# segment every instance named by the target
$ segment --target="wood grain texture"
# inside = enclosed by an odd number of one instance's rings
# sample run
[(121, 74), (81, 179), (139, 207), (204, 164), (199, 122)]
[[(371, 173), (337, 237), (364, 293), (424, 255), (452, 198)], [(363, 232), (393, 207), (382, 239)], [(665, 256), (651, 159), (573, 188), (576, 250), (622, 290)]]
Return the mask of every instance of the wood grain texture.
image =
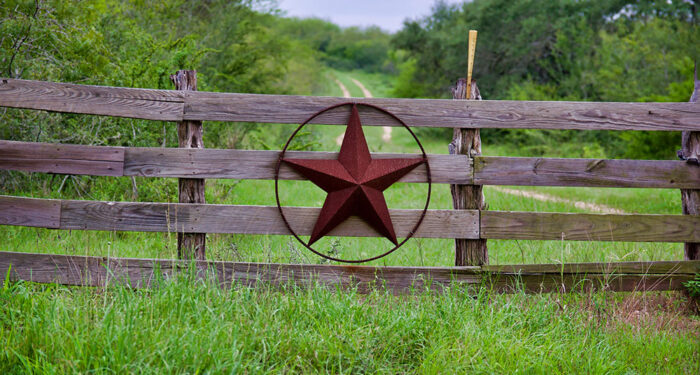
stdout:
[[(294, 284), (307, 285), (317, 282), (330, 286), (355, 287), (362, 291), (385, 287), (396, 292), (407, 292), (413, 289), (421, 290), (451, 283), (478, 284), (481, 279), (477, 269), (473, 268), (385, 267), (332, 265), (302, 265), (195, 261), (199, 276), (203, 278), (207, 277), (215, 283), (228, 287), (234, 285), (252, 286), (261, 284), (274, 285)], [(57, 282), (62, 284), (90, 286), (105, 286), (110, 284), (121, 283), (134, 287), (148, 287), (153, 285), (155, 281), (171, 278), (180, 270), (190, 267), (190, 261), (149, 259), (92, 257), (60, 255), (0, 252), (0, 272), (6, 274), (10, 265), (12, 270), (10, 276), (12, 280), (26, 280), (43, 283)]]
[[(150, 148), (131, 148), (6, 141), (0, 140), (0, 169), (36, 172), (109, 176), (178, 177), (249, 179), (273, 180), (278, 151), (248, 150)], [(475, 156), (474, 161), (474, 183), (481, 185), (571, 186), (654, 188), (681, 188), (686, 189), (700, 187), (700, 168), (684, 161), (647, 160), (583, 159), (490, 157)], [(465, 155), (449, 155), (433, 154), (428, 156), (433, 183), (471, 184), (472, 161)], [(324, 159), (337, 157), (337, 153), (325, 152), (303, 152), (289, 151), (294, 158)], [(404, 177), (400, 182), (421, 183), (427, 181), (425, 167), (421, 166)], [(280, 180), (299, 180), (304, 178), (284, 165), (280, 171)], [(418, 157), (419, 155), (375, 153), (373, 158)]]
[(481, 237), (489, 239), (567, 240), (596, 241), (664, 242), (695, 242), (700, 241), (700, 217), (693, 217), (678, 215), (632, 215), (556, 213), (490, 211), (482, 211), (481, 216)]
[(100, 176), (123, 176), (124, 147), (117, 147), (95, 146), (8, 141), (0, 140), (0, 169), (61, 174), (74, 174)]
[[(686, 161), (696, 170), (700, 170), (700, 166), (698, 162), (700, 159), (700, 132), (696, 131), (694, 132), (683, 132), (681, 142), (681, 154)], [(697, 185), (692, 189), (687, 189), (681, 190), (682, 208), (683, 215), (692, 215), (696, 216), (700, 215), (700, 189)], [(696, 242), (689, 242), (684, 244), (684, 252), (686, 260), (700, 260), (700, 243)], [(700, 109), (700, 82), (697, 75), (697, 64), (696, 62), (694, 78), (694, 89), (689, 102), (693, 104)]]
[[(270, 234), (289, 234), (276, 207), (266, 206), (245, 206), (189, 204), (144, 203), (78, 201), (62, 201), (61, 229), (123, 231), (209, 233)], [(433, 238), (478, 238), (478, 211), (429, 210), (414, 237)], [(284, 211), (293, 229), (300, 235), (310, 235), (321, 208), (285, 207)], [(380, 236), (360, 219), (352, 217), (328, 234), (332, 236), (348, 236), (369, 237)], [(398, 237), (405, 237), (415, 224), (423, 210), (389, 210)], [(6, 197), (0, 197), (1, 201)]]
[[(66, 229), (89, 230), (163, 232), (265, 234), (289, 234), (274, 206), (240, 206), (218, 205), (79, 201), (62, 201), (0, 196), (3, 224), (37, 226)], [(480, 221), (478, 210), (429, 210), (415, 237), (479, 239), (479, 220), (481, 224), (481, 238), (490, 239), (579, 240), (650, 242), (700, 242), (700, 217), (677, 215), (617, 215), (482, 211)], [(301, 235), (310, 235), (320, 208), (287, 207), (283, 210), (290, 219), (292, 228)], [(398, 237), (405, 237), (420, 215), (421, 210), (390, 210)], [(329, 234), (336, 236), (377, 236), (376, 232), (359, 219), (351, 218)], [(56, 203), (60, 201), (60, 227), (56, 225)], [(54, 210), (46, 214), (48, 206)]]
[[(700, 130), (700, 109), (694, 108), (687, 103), (623, 103), (512, 101), (459, 101), (435, 99), (414, 99), (354, 98), (353, 102), (373, 104), (385, 109), (399, 117), (410, 126), (421, 127), (479, 128), (579, 129), (584, 130)], [(347, 102), (347, 98), (215, 93), (197, 92), (186, 97), (185, 118), (195, 120), (267, 122), (272, 123), (302, 123), (312, 114), (331, 105)], [(370, 109), (360, 108), (360, 115), (364, 125), (383, 126), (399, 126), (396, 122)], [(316, 118), (312, 123), (346, 125), (350, 110), (339, 108)]]
[[(488, 250), (486, 240), (482, 239), (469, 239), (455, 238), (455, 266), (477, 266), (488, 264)], [(474, 157), (481, 154), (481, 141), (479, 129), (454, 128), (453, 133), (453, 138), (448, 148), (450, 154), (465, 156), (472, 165)], [(454, 210), (471, 209), (482, 210), (486, 208), (483, 190), (483, 186), (470, 184), (454, 184), (450, 186)], [(476, 81), (468, 82), (460, 77), (452, 91), (454, 100), (464, 100), (468, 97), (472, 100), (482, 100)]]
[[(279, 152), (263, 150), (196, 149), (161, 148), (130, 148), (103, 146), (92, 146), (6, 141), (0, 140), (0, 169), (21, 171), (104, 176), (130, 176), (153, 177), (253, 179), (273, 180)], [(449, 155), (433, 154), (428, 156), (433, 183), (458, 183), (463, 184), (472, 182), (471, 161), (464, 155)], [(337, 152), (308, 152), (288, 151), (289, 157), (305, 159), (337, 159)], [(416, 183), (427, 183), (426, 167), (422, 165), (402, 178), (399, 182)], [(300, 180), (305, 179), (284, 164), (280, 170), (280, 180)], [(405, 154), (373, 153), (372, 158), (384, 158), (421, 157), (417, 154)]]
[[(279, 151), (206, 149), (202, 150), (192, 149), (187, 150), (166, 148), (126, 148), (124, 175), (155, 177), (186, 177), (248, 179), (256, 179), (273, 180), (279, 153)], [(471, 164), (465, 156), (435, 155), (428, 155), (432, 179), (432, 183), (471, 183)], [(312, 159), (337, 159), (337, 152), (308, 152), (288, 151), (289, 158)], [(422, 165), (402, 178), (399, 182), (422, 183), (427, 182), (426, 167)], [(280, 170), (280, 180), (299, 180), (306, 179), (284, 164)], [(413, 154), (397, 154), (373, 153), (372, 158), (421, 157)]]
[[(0, 106), (66, 112), (173, 121), (191, 120), (198, 121), (232, 121), (282, 123), (300, 123), (316, 112), (331, 105), (349, 101), (344, 98), (198, 92), (181, 92), (165, 90), (134, 89), (6, 79), (0, 79)], [(604, 130), (635, 130), (700, 131), (700, 108), (689, 103), (607, 103), (585, 102), (491, 101), (459, 101), (435, 99), (402, 99), (364, 98), (351, 100), (362, 103), (369, 103), (384, 108), (398, 116), (410, 126), (461, 128), (518, 128)], [(371, 110), (362, 109), (363, 124), (382, 126), (397, 126), (396, 122)], [(319, 117), (315, 123), (346, 124), (349, 111), (340, 109)]]
[(169, 121), (181, 120), (183, 116), (184, 100), (182, 95), (176, 91), (166, 90), (139, 89), (82, 85), (0, 78), (0, 106), (43, 110), (59, 112), (74, 113)]
[(482, 185), (568, 186), (649, 188), (683, 188), (700, 187), (700, 168), (681, 161), (590, 159), (536, 158), (506, 157), (479, 157), (474, 158), (474, 183)]
[(10, 225), (36, 227), (50, 228), (54, 229), (60, 227), (61, 205), (61, 201), (50, 199), (39, 199), (19, 197), (0, 196), (0, 225)]
[(522, 290), (529, 292), (547, 292), (554, 291), (573, 292), (593, 289), (620, 291), (669, 290), (683, 290), (682, 283), (693, 278), (691, 274), (631, 274), (621, 275), (599, 274), (519, 274), (485, 271), (478, 267), (457, 267), (451, 268), (429, 267), (390, 267), (245, 263), (125, 258), (91, 257), (80, 256), (5, 252), (0, 252), (0, 273), (5, 274), (10, 270), (10, 279), (70, 285), (101, 287), (118, 284), (139, 288), (147, 288), (174, 277), (177, 273), (193, 264), (197, 268), (198, 276), (222, 287), (240, 286), (291, 285), (305, 286), (317, 283), (333, 288), (356, 288), (360, 292), (385, 289), (398, 294), (430, 289), (440, 291), (446, 286), (461, 286), (475, 289), (481, 287), (502, 292), (510, 292)]
[[(177, 238), (178, 258), (183, 259), (195, 259), (202, 260), (206, 259), (206, 233), (186, 233), (178, 232)], [(203, 136), (203, 125), (201, 121), (186, 120), (178, 122), (178, 128), (177, 128), (179, 147), (186, 149), (204, 149)], [(178, 197), (180, 203), (196, 203), (200, 204), (205, 203), (205, 180), (200, 178), (180, 178), (178, 181)], [(178, 70), (176, 73), (170, 76), (176, 90), (188, 92), (197, 90), (197, 75), (195, 70)]]

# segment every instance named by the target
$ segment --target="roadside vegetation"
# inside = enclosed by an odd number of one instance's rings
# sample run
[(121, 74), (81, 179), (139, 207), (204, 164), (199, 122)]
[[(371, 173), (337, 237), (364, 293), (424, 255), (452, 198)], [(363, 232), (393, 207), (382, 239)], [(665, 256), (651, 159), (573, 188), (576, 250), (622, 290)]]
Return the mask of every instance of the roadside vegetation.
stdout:
[[(451, 6), (438, 2), (427, 17), (409, 21), (394, 35), (377, 28), (341, 28), (326, 20), (286, 18), (271, 3), (254, 1), (37, 1), (14, 0), (0, 4), (0, 77), (118, 86), (172, 89), (168, 75), (179, 69), (197, 69), (200, 90), (236, 92), (343, 96), (336, 79), (355, 97), (366, 96), (356, 80), (375, 97), (450, 98), (450, 86), (466, 72), (466, 31), (479, 29), (474, 75), (485, 99), (632, 101), (687, 101), (692, 89), (693, 59), (700, 56), (700, 33), (696, 24), (697, 1), (660, 1), (588, 0), (584, 1), (484, 0)], [(418, 290), (407, 296), (394, 296), (380, 289), (368, 295), (316, 286), (300, 288), (296, 286), (222, 289), (185, 274), (149, 290), (131, 290), (118, 285), (96, 289), (5, 282), (0, 289), (0, 373), (109, 372), (179, 373), (226, 372), (259, 373), (298, 372), (373, 373), (698, 373), (700, 369), (700, 321), (686, 295), (675, 293), (494, 294), (487, 290), (453, 287), (441, 293)], [(610, 158), (674, 158), (681, 136), (673, 132), (601, 132), (521, 130), (485, 130), (482, 134), (484, 155)], [(0, 139), (118, 146), (177, 147), (176, 131), (171, 123), (0, 108)], [(0, 226), (0, 251), (148, 258), (177, 258), (177, 234), (66, 231)], [(598, 204), (629, 213), (678, 214), (682, 211), (678, 190), (533, 187), (506, 187), (556, 198), (540, 200), (488, 186), (484, 189), (489, 210), (591, 212), (570, 202)], [(0, 194), (66, 199), (177, 202), (177, 179), (119, 178), (34, 174), (0, 171)], [(492, 264), (672, 260), (683, 259), (683, 244), (489, 240), (489, 256)], [(327, 262), (307, 251), (290, 236), (208, 235), (207, 258), (214, 260), (316, 264)], [(206, 148), (280, 149), (294, 126), (205, 122)], [(451, 266), (454, 262), (454, 240), (413, 239), (397, 252), (370, 265)], [(207, 203), (274, 205), (272, 181), (206, 180)], [(324, 238), (317, 247), (336, 257), (357, 258), (383, 253), (389, 243), (386, 239)], [(394, 129), (388, 142), (381, 127), (364, 127), (372, 152), (418, 152), (413, 139), (403, 129)], [(309, 125), (292, 146), (301, 150), (336, 150), (342, 126)], [(325, 194), (309, 182), (282, 181), (283, 204), (320, 207)], [(421, 184), (397, 184), (386, 192), (391, 208), (422, 208), (427, 188)], [(452, 129), (415, 129), (428, 153), (446, 153)], [(430, 209), (452, 208), (449, 185), (434, 185)]]

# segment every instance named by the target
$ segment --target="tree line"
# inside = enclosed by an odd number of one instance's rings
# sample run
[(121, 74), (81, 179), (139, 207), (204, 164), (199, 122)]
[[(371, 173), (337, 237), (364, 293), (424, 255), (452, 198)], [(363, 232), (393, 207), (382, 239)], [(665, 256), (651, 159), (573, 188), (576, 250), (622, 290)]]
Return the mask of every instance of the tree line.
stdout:
[[(693, 88), (693, 65), (699, 56), (700, 34), (697, 24), (697, 10), (700, 1), (668, 0), (477, 0), (459, 5), (435, 4), (431, 14), (423, 19), (405, 22), (404, 27), (392, 38), (392, 46), (403, 54), (402, 67), (393, 94), (403, 97), (449, 97), (449, 86), (458, 78), (466, 75), (467, 34), (469, 29), (477, 29), (479, 33), (474, 72), (482, 94), (485, 99), (619, 101), (625, 102), (664, 101), (688, 101)], [(673, 158), (680, 141), (680, 134), (665, 132), (605, 132), (489, 130), (485, 132), (485, 139), (495, 138), (521, 148), (523, 153), (536, 154), (552, 153), (563, 143), (580, 146), (581, 150), (564, 150), (564, 154), (600, 157)]]

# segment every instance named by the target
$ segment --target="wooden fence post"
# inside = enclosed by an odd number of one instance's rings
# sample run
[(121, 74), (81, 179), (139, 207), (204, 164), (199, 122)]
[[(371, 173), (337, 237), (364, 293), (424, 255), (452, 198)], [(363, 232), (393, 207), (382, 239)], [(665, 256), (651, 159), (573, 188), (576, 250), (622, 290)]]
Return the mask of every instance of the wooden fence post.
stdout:
[[(455, 266), (475, 266), (488, 264), (488, 255), (486, 239), (455, 239), (456, 252), (455, 261)], [(449, 154), (465, 154), (469, 159), (481, 154), (481, 142), (479, 129), (454, 128), (452, 141), (449, 145)], [(483, 210), (485, 206), (482, 185), (451, 185), (451, 190), (454, 209), (474, 209)], [(467, 79), (460, 78), (453, 90), (453, 99), (466, 99), (467, 86)], [(469, 100), (482, 100), (475, 80), (471, 80)]]
[[(206, 233), (178, 233), (178, 257), (182, 259), (190, 259), (205, 260)], [(178, 139), (180, 148), (204, 148), (202, 137), (203, 133), (202, 121), (183, 121), (178, 123)], [(205, 203), (205, 180), (201, 179), (179, 178), (179, 203)], [(196, 71), (192, 70), (180, 70), (170, 76), (171, 80), (174, 84), (176, 90), (193, 91), (197, 91), (197, 84)]]
[[(680, 156), (688, 161), (694, 163), (699, 169), (698, 161), (700, 158), (700, 132), (687, 131), (682, 133), (682, 148), (680, 152)], [(681, 189), (682, 205), (683, 215), (700, 215), (700, 190), (696, 189)], [(685, 243), (684, 248), (685, 260), (700, 260), (700, 243)], [(700, 82), (697, 75), (697, 65), (696, 63), (694, 78), (694, 91), (689, 101), (697, 103), (700, 100)]]

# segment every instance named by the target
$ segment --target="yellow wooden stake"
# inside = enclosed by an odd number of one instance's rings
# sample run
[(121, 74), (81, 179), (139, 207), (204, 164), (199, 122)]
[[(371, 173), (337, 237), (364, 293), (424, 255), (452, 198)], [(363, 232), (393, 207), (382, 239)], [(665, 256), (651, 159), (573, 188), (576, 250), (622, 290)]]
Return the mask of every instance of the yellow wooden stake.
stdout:
[(471, 89), (471, 84), (475, 51), (477, 39), (477, 30), (469, 30), (468, 53), (468, 63), (467, 82), (467, 86), (466, 99), (470, 99)]

